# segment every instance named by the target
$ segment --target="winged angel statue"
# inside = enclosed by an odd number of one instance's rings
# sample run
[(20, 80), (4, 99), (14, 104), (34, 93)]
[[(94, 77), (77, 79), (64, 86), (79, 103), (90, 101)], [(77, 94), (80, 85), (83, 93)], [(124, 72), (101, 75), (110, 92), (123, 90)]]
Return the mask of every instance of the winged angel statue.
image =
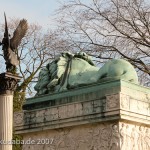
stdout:
[(4, 56), (6, 67), (7, 72), (13, 73), (16, 67), (19, 63), (19, 58), (17, 54), (17, 48), (21, 42), (22, 38), (24, 37), (26, 33), (28, 28), (27, 22), (28, 21), (24, 19), (20, 20), (20, 22), (18, 26), (15, 31), (14, 30), (13, 36), (10, 40), (9, 35), (10, 37), (8, 30), (7, 22), (5, 13), (4, 12), (5, 22), (5, 28), (4, 37), (1, 43), (0, 44), (1, 46), (2, 44), (2, 48)]

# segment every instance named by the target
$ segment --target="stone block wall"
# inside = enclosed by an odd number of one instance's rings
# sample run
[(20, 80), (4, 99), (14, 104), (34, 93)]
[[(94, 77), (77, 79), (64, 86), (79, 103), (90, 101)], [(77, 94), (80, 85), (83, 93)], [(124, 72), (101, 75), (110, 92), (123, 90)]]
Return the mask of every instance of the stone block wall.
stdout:
[[(17, 134), (23, 135), (24, 142), (30, 142), (23, 145), (23, 150), (93, 150), (149, 150), (150, 148), (150, 89), (145, 87), (118, 80), (105, 83), (103, 83), (76, 89), (62, 93), (58, 93), (51, 95), (47, 95), (40, 97), (35, 97), (27, 100), (26, 104), (24, 106), (25, 111), (14, 114), (14, 118), (15, 130)], [(35, 143), (30, 143), (32, 141)]]

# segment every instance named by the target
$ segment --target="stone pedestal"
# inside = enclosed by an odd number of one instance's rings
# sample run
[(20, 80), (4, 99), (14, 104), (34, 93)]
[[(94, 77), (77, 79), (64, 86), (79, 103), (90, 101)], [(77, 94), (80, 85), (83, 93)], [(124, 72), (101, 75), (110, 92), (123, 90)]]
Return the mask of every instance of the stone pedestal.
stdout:
[(149, 150), (150, 148), (150, 89), (124, 81), (117, 80), (109, 82), (96, 84), (60, 93), (31, 98), (27, 100), (24, 106), (24, 111), (15, 114), (14, 117), (15, 130), (17, 134), (23, 135), (23, 141), (21, 141), (23, 145), (23, 150), (93, 150)]
[(21, 77), (13, 76), (12, 74), (8, 73), (2, 73), (4, 74), (0, 74), (0, 150), (12, 150), (12, 143), (11, 145), (12, 140), (13, 118), (13, 92), (15, 89), (17, 85), (17, 83), (20, 78)]

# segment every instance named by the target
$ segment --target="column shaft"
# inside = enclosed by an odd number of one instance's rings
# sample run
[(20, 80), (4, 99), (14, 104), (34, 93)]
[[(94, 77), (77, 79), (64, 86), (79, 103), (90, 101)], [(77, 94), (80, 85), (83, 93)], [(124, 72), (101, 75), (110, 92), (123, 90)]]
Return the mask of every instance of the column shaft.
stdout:
[(11, 142), (12, 138), (13, 122), (13, 95), (0, 95), (0, 139), (1, 141), (0, 146), (0, 150), (12, 150), (12, 145), (9, 143), (8, 145), (8, 141), (9, 142)]

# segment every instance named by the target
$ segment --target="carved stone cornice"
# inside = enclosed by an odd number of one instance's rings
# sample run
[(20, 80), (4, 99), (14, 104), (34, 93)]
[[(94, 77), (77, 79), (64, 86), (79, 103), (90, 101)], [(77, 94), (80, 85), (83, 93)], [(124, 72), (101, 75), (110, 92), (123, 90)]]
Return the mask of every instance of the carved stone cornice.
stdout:
[(0, 94), (13, 94), (13, 93), (15, 90), (17, 86), (18, 81), (22, 78), (21, 77), (16, 75), (12, 75), (14, 74), (8, 72), (0, 74)]

